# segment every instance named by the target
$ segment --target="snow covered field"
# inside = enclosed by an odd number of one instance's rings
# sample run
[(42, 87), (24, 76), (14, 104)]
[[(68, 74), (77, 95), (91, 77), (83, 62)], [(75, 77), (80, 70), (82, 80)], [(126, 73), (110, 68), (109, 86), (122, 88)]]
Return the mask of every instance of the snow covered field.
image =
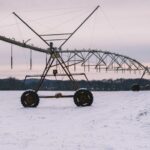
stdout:
[[(150, 91), (140, 92), (93, 92), (94, 96), (94, 104), (90, 107), (79, 108), (74, 105), (72, 98), (66, 99), (51, 99), (53, 100), (45, 99), (41, 99), (39, 106), (36, 108), (23, 108), (20, 103), (20, 97), (22, 93), (21, 91), (17, 92), (13, 91), (0, 91), (0, 150), (150, 150)], [(39, 92), (45, 94), (54, 92)]]

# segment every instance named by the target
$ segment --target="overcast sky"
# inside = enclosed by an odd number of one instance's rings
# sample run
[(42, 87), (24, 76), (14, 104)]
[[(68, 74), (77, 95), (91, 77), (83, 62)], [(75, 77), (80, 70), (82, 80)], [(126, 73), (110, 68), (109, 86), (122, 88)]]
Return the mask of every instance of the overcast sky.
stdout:
[[(12, 12), (15, 11), (33, 27), (37, 32), (42, 33), (68, 32), (72, 32), (83, 20), (97, 5), (100, 5), (100, 8), (84, 25), (66, 44), (63, 48), (65, 49), (68, 48), (72, 49), (77, 48), (86, 48), (108, 50), (122, 54), (127, 55), (140, 61), (144, 63), (150, 63), (150, 0), (12, 0), (0, 0), (0, 34), (11, 38), (13, 37), (20, 40), (26, 40), (31, 37), (33, 44), (42, 47), (44, 47), (43, 43), (36, 38), (29, 30), (12, 15)], [(0, 42), (0, 47), (1, 49), (0, 54), (6, 56), (7, 52), (6, 50), (9, 46), (3, 42)], [(60, 45), (57, 42), (55, 46)], [(2, 52), (2, 49), (5, 49), (5, 52)]]

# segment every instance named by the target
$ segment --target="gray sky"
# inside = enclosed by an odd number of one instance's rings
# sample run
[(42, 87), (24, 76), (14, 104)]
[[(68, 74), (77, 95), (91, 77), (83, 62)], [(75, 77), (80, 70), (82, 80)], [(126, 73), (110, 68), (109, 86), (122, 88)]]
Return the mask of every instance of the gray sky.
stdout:
[[(45, 47), (41, 41), (33, 34), (18, 20), (11, 14), (14, 10), (16, 12), (40, 33), (71, 32), (75, 29), (90, 12), (98, 5), (102, 6), (75, 35), (71, 40), (67, 42), (63, 49), (68, 48), (72, 49), (77, 48), (93, 48), (111, 51), (126, 55), (136, 59), (144, 63), (150, 63), (150, 41), (149, 43), (150, 35), (150, 0), (83, 0), (18, 0), (0, 0), (0, 34), (9, 37), (13, 37), (19, 40), (25, 40), (29, 38), (32, 38), (31, 42), (41, 47)], [(10, 46), (4, 42), (0, 42), (0, 55), (5, 57), (0, 61), (3, 64), (9, 62), (9, 60), (2, 60), (10, 55), (9, 50), (7, 50)], [(28, 54), (25, 52), (18, 52), (19, 59), (23, 59), (24, 55), (27, 59), (23, 61), (27, 61)], [(37, 53), (36, 58), (41, 57)], [(35, 62), (39, 62), (39, 60), (35, 60)], [(60, 44), (57, 42), (56, 46)]]

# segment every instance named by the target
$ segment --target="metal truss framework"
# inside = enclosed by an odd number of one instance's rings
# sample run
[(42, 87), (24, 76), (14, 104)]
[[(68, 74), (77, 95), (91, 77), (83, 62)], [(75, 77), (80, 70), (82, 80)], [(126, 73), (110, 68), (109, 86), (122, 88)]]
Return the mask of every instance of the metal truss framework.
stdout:
[[(85, 68), (84, 69), (88, 68), (89, 71), (91, 67), (92, 68), (98, 71), (102, 70), (111, 71), (123, 71), (121, 72), (127, 71), (132, 72), (132, 71), (136, 72), (138, 71), (142, 71), (146, 73), (150, 74), (150, 68), (144, 65), (138, 61), (127, 56), (121, 55), (122, 54), (112, 53), (107, 51), (97, 50), (65, 50), (55, 49), (52, 54), (49, 50), (50, 49), (44, 49), (14, 40), (15, 39), (10, 39), (3, 36), (0, 36), (0, 40), (16, 45), (21, 47), (28, 48), (28, 49), (40, 52), (45, 53), (53, 57), (61, 57), (68, 68), (72, 66), (74, 66), (74, 69), (76, 69), (76, 66), (79, 65)], [(60, 65), (57, 61), (50, 67), (55, 67)]]
[[(127, 56), (121, 55), (116, 53), (112, 53), (107, 51), (97, 50), (69, 50), (65, 51), (56, 51), (58, 58), (60, 54), (63, 58), (68, 67), (74, 66), (75, 70), (77, 64), (82, 66), (85, 70), (87, 67), (89, 71), (91, 67), (92, 68), (98, 71), (104, 70), (109, 71), (123, 71), (121, 72), (129, 71), (129, 72), (133, 71), (135, 72), (140, 71), (144, 71), (150, 74), (150, 72), (149, 68), (145, 66), (136, 60), (131, 58)], [(53, 67), (57, 65), (59, 64), (54, 64)]]

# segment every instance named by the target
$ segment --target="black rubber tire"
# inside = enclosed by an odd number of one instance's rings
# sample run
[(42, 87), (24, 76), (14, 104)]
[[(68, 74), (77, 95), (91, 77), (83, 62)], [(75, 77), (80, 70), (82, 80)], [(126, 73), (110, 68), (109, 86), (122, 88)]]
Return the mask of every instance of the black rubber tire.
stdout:
[(140, 91), (140, 85), (138, 84), (133, 84), (131, 88), (132, 91)]
[(39, 98), (38, 94), (34, 91), (33, 90), (30, 90), (26, 91), (22, 94), (21, 99), (21, 104), (25, 107), (37, 107), (39, 103)]
[(74, 99), (74, 103), (78, 106), (83, 106), (81, 107), (87, 106), (91, 106), (93, 102), (93, 95), (89, 90), (85, 89), (79, 89), (79, 90), (75, 92), (73, 99)]

